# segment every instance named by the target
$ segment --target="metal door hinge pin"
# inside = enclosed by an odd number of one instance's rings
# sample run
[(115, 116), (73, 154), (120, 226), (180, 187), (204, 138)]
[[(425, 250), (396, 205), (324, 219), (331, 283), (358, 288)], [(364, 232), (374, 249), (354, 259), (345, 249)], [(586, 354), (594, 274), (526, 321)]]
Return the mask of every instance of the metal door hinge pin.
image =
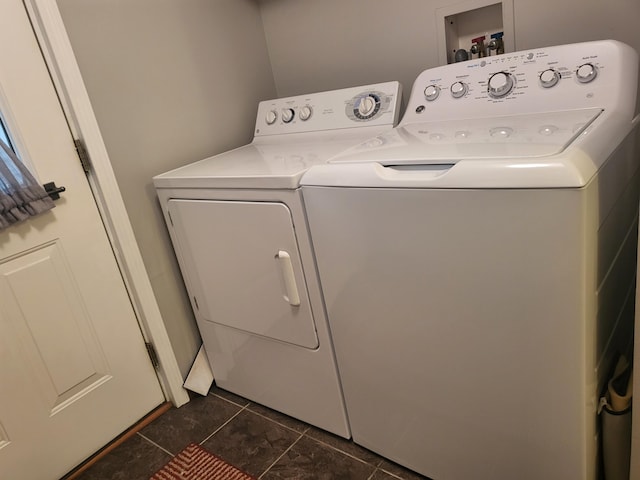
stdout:
[(145, 342), (145, 346), (147, 350), (149, 357), (154, 368), (158, 368), (159, 366), (159, 362), (157, 354), (155, 349), (153, 345), (149, 342)]
[(82, 166), (85, 173), (89, 173), (91, 168), (91, 163), (86, 149), (84, 143), (81, 139), (74, 139), (74, 144), (80, 160)]

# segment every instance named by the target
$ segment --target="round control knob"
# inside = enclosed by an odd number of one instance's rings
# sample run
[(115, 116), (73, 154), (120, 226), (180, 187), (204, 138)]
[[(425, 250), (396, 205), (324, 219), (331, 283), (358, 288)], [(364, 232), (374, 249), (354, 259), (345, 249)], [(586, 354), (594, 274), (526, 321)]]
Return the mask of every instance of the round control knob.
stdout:
[(468, 85), (463, 82), (456, 82), (452, 84), (450, 88), (451, 94), (453, 98), (460, 98), (464, 96), (468, 91)]
[(289, 123), (293, 120), (294, 116), (294, 110), (290, 108), (284, 108), (286, 109), (282, 109), (282, 119), (284, 123)]
[(552, 69), (547, 69), (542, 72), (539, 77), (540, 83), (543, 88), (550, 88), (554, 86), (559, 82), (560, 78), (560, 74), (556, 70)]
[(274, 124), (277, 119), (277, 113), (275, 110), (271, 110), (266, 114), (265, 119), (266, 123), (269, 125), (270, 125)]
[(585, 63), (579, 67), (576, 71), (576, 75), (577, 79), (580, 83), (588, 83), (595, 79), (597, 75), (597, 69), (593, 64), (589, 63)]
[(358, 112), (361, 116), (365, 118), (371, 115), (375, 109), (376, 105), (376, 100), (372, 96), (368, 95), (363, 97), (358, 104), (357, 108)]
[(497, 72), (490, 77), (488, 83), (488, 91), (489, 95), (493, 98), (500, 98), (504, 97), (510, 93), (515, 86), (515, 82), (514, 77), (510, 74), (506, 72)]
[(381, 101), (377, 94), (369, 93), (356, 98), (355, 102), (353, 104), (353, 113), (355, 117), (361, 120), (367, 120), (375, 116), (381, 108)]
[(433, 101), (437, 99), (439, 95), (440, 91), (439, 87), (435, 85), (430, 85), (425, 88), (424, 93), (425, 99), (428, 101)]
[(299, 116), (300, 120), (304, 121), (308, 120), (311, 116), (313, 111), (311, 106), (306, 105), (301, 108), (299, 112)]

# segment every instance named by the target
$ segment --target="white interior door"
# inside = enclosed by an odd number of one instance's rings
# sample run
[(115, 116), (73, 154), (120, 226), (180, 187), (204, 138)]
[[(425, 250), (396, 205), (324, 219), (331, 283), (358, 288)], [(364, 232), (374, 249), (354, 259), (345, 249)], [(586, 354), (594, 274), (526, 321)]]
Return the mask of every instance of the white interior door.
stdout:
[(52, 211), (0, 232), (0, 478), (57, 479), (165, 400), (147, 355), (143, 338), (98, 211), (79, 161), (65, 120), (22, 2), (18, 0), (3, 0), (0, 4), (0, 109), (20, 155), (42, 182), (53, 181), (68, 188)]

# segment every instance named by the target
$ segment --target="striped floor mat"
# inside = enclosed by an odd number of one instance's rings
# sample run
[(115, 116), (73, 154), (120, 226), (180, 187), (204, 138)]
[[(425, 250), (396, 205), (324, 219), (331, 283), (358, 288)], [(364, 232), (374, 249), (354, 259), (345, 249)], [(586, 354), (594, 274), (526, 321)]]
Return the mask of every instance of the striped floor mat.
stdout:
[(203, 449), (198, 444), (190, 444), (161, 469), (157, 473), (152, 476), (150, 480), (255, 480), (255, 477), (249, 475)]

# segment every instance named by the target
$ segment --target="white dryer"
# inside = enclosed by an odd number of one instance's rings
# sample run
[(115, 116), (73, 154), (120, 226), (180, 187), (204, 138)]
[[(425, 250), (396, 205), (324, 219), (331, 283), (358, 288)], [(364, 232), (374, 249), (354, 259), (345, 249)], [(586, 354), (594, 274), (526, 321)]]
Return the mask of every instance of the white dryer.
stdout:
[(254, 139), (250, 144), (155, 177), (154, 181), (170, 234), (217, 385), (222, 388), (344, 437), (350, 436), (335, 359), (319, 287), (299, 186), (300, 177), (310, 167), (369, 137), (396, 125), (401, 97), (400, 85), (396, 82), (378, 84), (261, 102), (258, 107)]
[(302, 179), (303, 195), (354, 441), (418, 472), (438, 480), (594, 480), (596, 475), (598, 397), (616, 350), (624, 350), (632, 340), (639, 179), (638, 118), (634, 118), (639, 57), (630, 47), (611, 40), (510, 53), (426, 70), (416, 79), (404, 118), (396, 129), (355, 147), (322, 166), (311, 168)]

